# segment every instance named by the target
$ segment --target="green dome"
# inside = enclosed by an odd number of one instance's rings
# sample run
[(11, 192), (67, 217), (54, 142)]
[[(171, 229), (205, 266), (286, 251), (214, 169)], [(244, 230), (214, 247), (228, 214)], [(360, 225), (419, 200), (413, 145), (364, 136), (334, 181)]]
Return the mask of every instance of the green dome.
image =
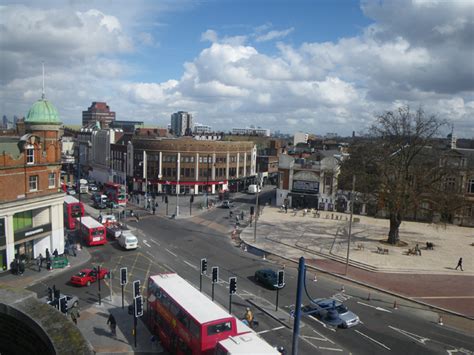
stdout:
[(57, 111), (55, 107), (51, 103), (45, 99), (41, 99), (35, 102), (29, 111), (25, 120), (25, 123), (36, 124), (60, 124), (59, 116)]

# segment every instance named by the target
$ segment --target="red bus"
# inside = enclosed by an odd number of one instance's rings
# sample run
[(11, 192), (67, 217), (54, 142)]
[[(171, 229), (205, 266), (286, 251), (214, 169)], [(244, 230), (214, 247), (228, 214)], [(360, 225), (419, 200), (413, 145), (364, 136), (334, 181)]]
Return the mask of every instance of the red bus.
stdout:
[(74, 197), (67, 194), (64, 198), (64, 202), (63, 206), (64, 212), (64, 223), (67, 229), (75, 229), (76, 227), (77, 217), (84, 216), (84, 205), (78, 200)]
[(216, 347), (215, 355), (232, 355), (236, 354), (243, 355), (241, 354), (278, 355), (282, 354), (278, 350), (270, 345), (264, 340), (258, 336), (253, 330), (252, 332), (240, 335), (234, 337), (230, 337), (219, 342)]
[[(80, 225), (81, 232), (81, 236), (86, 244), (89, 246), (106, 244), (107, 242), (106, 235), (106, 231), (104, 226), (96, 220), (89, 216), (81, 218), (81, 227)], [(79, 217), (77, 220), (79, 221)]]
[(165, 273), (149, 277), (148, 283), (148, 296), (150, 315), (150, 328), (152, 333), (158, 335), (163, 346), (171, 353), (178, 355), (185, 355), (214, 354), (217, 342), (238, 334), (237, 324), (238, 320), (177, 274), (173, 273)]
[(127, 202), (126, 194), (126, 190), (125, 186), (120, 184), (111, 182), (108, 182), (104, 184), (104, 189), (103, 191), (105, 195), (107, 195), (108, 199), (121, 206), (125, 206)]

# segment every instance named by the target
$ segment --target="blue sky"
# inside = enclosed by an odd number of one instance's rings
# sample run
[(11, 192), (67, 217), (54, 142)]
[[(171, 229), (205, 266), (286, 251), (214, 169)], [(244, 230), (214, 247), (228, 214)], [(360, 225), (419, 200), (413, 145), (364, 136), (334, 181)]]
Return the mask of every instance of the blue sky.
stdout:
[(300, 131), (324, 135), (327, 131), (346, 135), (365, 131), (377, 114), (405, 105), (425, 110), (451, 122), (458, 137), (474, 137), (474, 2), (466, 0), (426, 0), (302, 1), (265, 0), (241, 1), (136, 0), (132, 3), (124, 0), (80, 0), (5, 1), (1, 3), (0, 29), (0, 97), (2, 114), (23, 116), (41, 94), (41, 61), (46, 63), (46, 97), (56, 106), (63, 121), (68, 124), (80, 124), (82, 112), (94, 101), (106, 101), (119, 119), (146, 121), (146, 125), (166, 127), (172, 113), (181, 110), (192, 112), (197, 122), (208, 124), (218, 131), (253, 125), (289, 133)]

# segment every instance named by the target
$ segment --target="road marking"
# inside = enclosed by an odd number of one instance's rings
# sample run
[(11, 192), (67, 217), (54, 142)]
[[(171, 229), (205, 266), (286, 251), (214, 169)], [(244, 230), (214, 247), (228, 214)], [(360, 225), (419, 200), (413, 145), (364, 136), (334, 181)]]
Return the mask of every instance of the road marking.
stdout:
[(323, 327), (330, 330), (334, 332), (336, 332), (336, 330), (327, 326), (326, 324), (315, 317), (312, 317), (313, 319), (322, 325), (323, 325)]
[(317, 347), (322, 350), (337, 351), (342, 352), (343, 350), (338, 348), (334, 348), (322, 347)]
[(317, 331), (313, 329), (313, 332), (317, 334), (323, 338), (324, 338), (324, 340), (328, 341), (333, 344), (335, 345), (335, 343), (330, 339), (326, 337)]
[(425, 342), (431, 339), (424, 337), (418, 335), (401, 329), (391, 326), (388, 327), (398, 332), (416, 341), (422, 343), (420, 344), (426, 345)]
[(161, 245), (156, 241), (153, 239), (150, 240), (150, 241), (158, 245), (159, 246)]
[(457, 349), (447, 350), (448, 354), (458, 353), (459, 351), (459, 353), (468, 354), (468, 355), (472, 354), (472, 352), (463, 348), (458, 349), (456, 348)]
[(151, 246), (152, 245), (148, 244), (147, 240), (143, 240), (143, 242), (147, 247), (151, 248)]
[(284, 326), (278, 326), (280, 327), (275, 327), (275, 328), (262, 331), (256, 333), (259, 334), (264, 334), (269, 332), (272, 331), (274, 331), (279, 330), (287, 327)]
[(163, 264), (165, 267), (166, 268), (174, 273), (177, 273), (173, 268), (166, 264)]
[(470, 296), (434, 296), (416, 297), (410, 297), (413, 299), (474, 299), (474, 296), (472, 295), (468, 295)]
[(391, 351), (391, 349), (382, 343), (376, 340), (361, 332), (357, 330), (354, 330), (354, 331), (363, 336), (379, 345), (388, 350)]
[(389, 310), (385, 309), (381, 307), (371, 305), (361, 302), (358, 301), (357, 303), (365, 306), (373, 308), (377, 310), (386, 312), (391, 313), (393, 313)]
[(185, 260), (183, 260), (183, 262), (195, 270), (199, 270), (199, 268), (191, 263)]
[(168, 249), (166, 247), (165, 250), (175, 257), (177, 257), (177, 255)]

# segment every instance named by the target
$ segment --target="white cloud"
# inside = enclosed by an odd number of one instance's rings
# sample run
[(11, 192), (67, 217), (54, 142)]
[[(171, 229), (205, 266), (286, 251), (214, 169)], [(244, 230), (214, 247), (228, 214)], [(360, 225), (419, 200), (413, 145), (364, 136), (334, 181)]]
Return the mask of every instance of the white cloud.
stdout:
[(272, 40), (284, 38), (294, 31), (294, 27), (292, 27), (285, 30), (277, 31), (278, 30), (273, 30), (261, 35), (256, 36), (256, 41), (259, 42), (271, 41)]

